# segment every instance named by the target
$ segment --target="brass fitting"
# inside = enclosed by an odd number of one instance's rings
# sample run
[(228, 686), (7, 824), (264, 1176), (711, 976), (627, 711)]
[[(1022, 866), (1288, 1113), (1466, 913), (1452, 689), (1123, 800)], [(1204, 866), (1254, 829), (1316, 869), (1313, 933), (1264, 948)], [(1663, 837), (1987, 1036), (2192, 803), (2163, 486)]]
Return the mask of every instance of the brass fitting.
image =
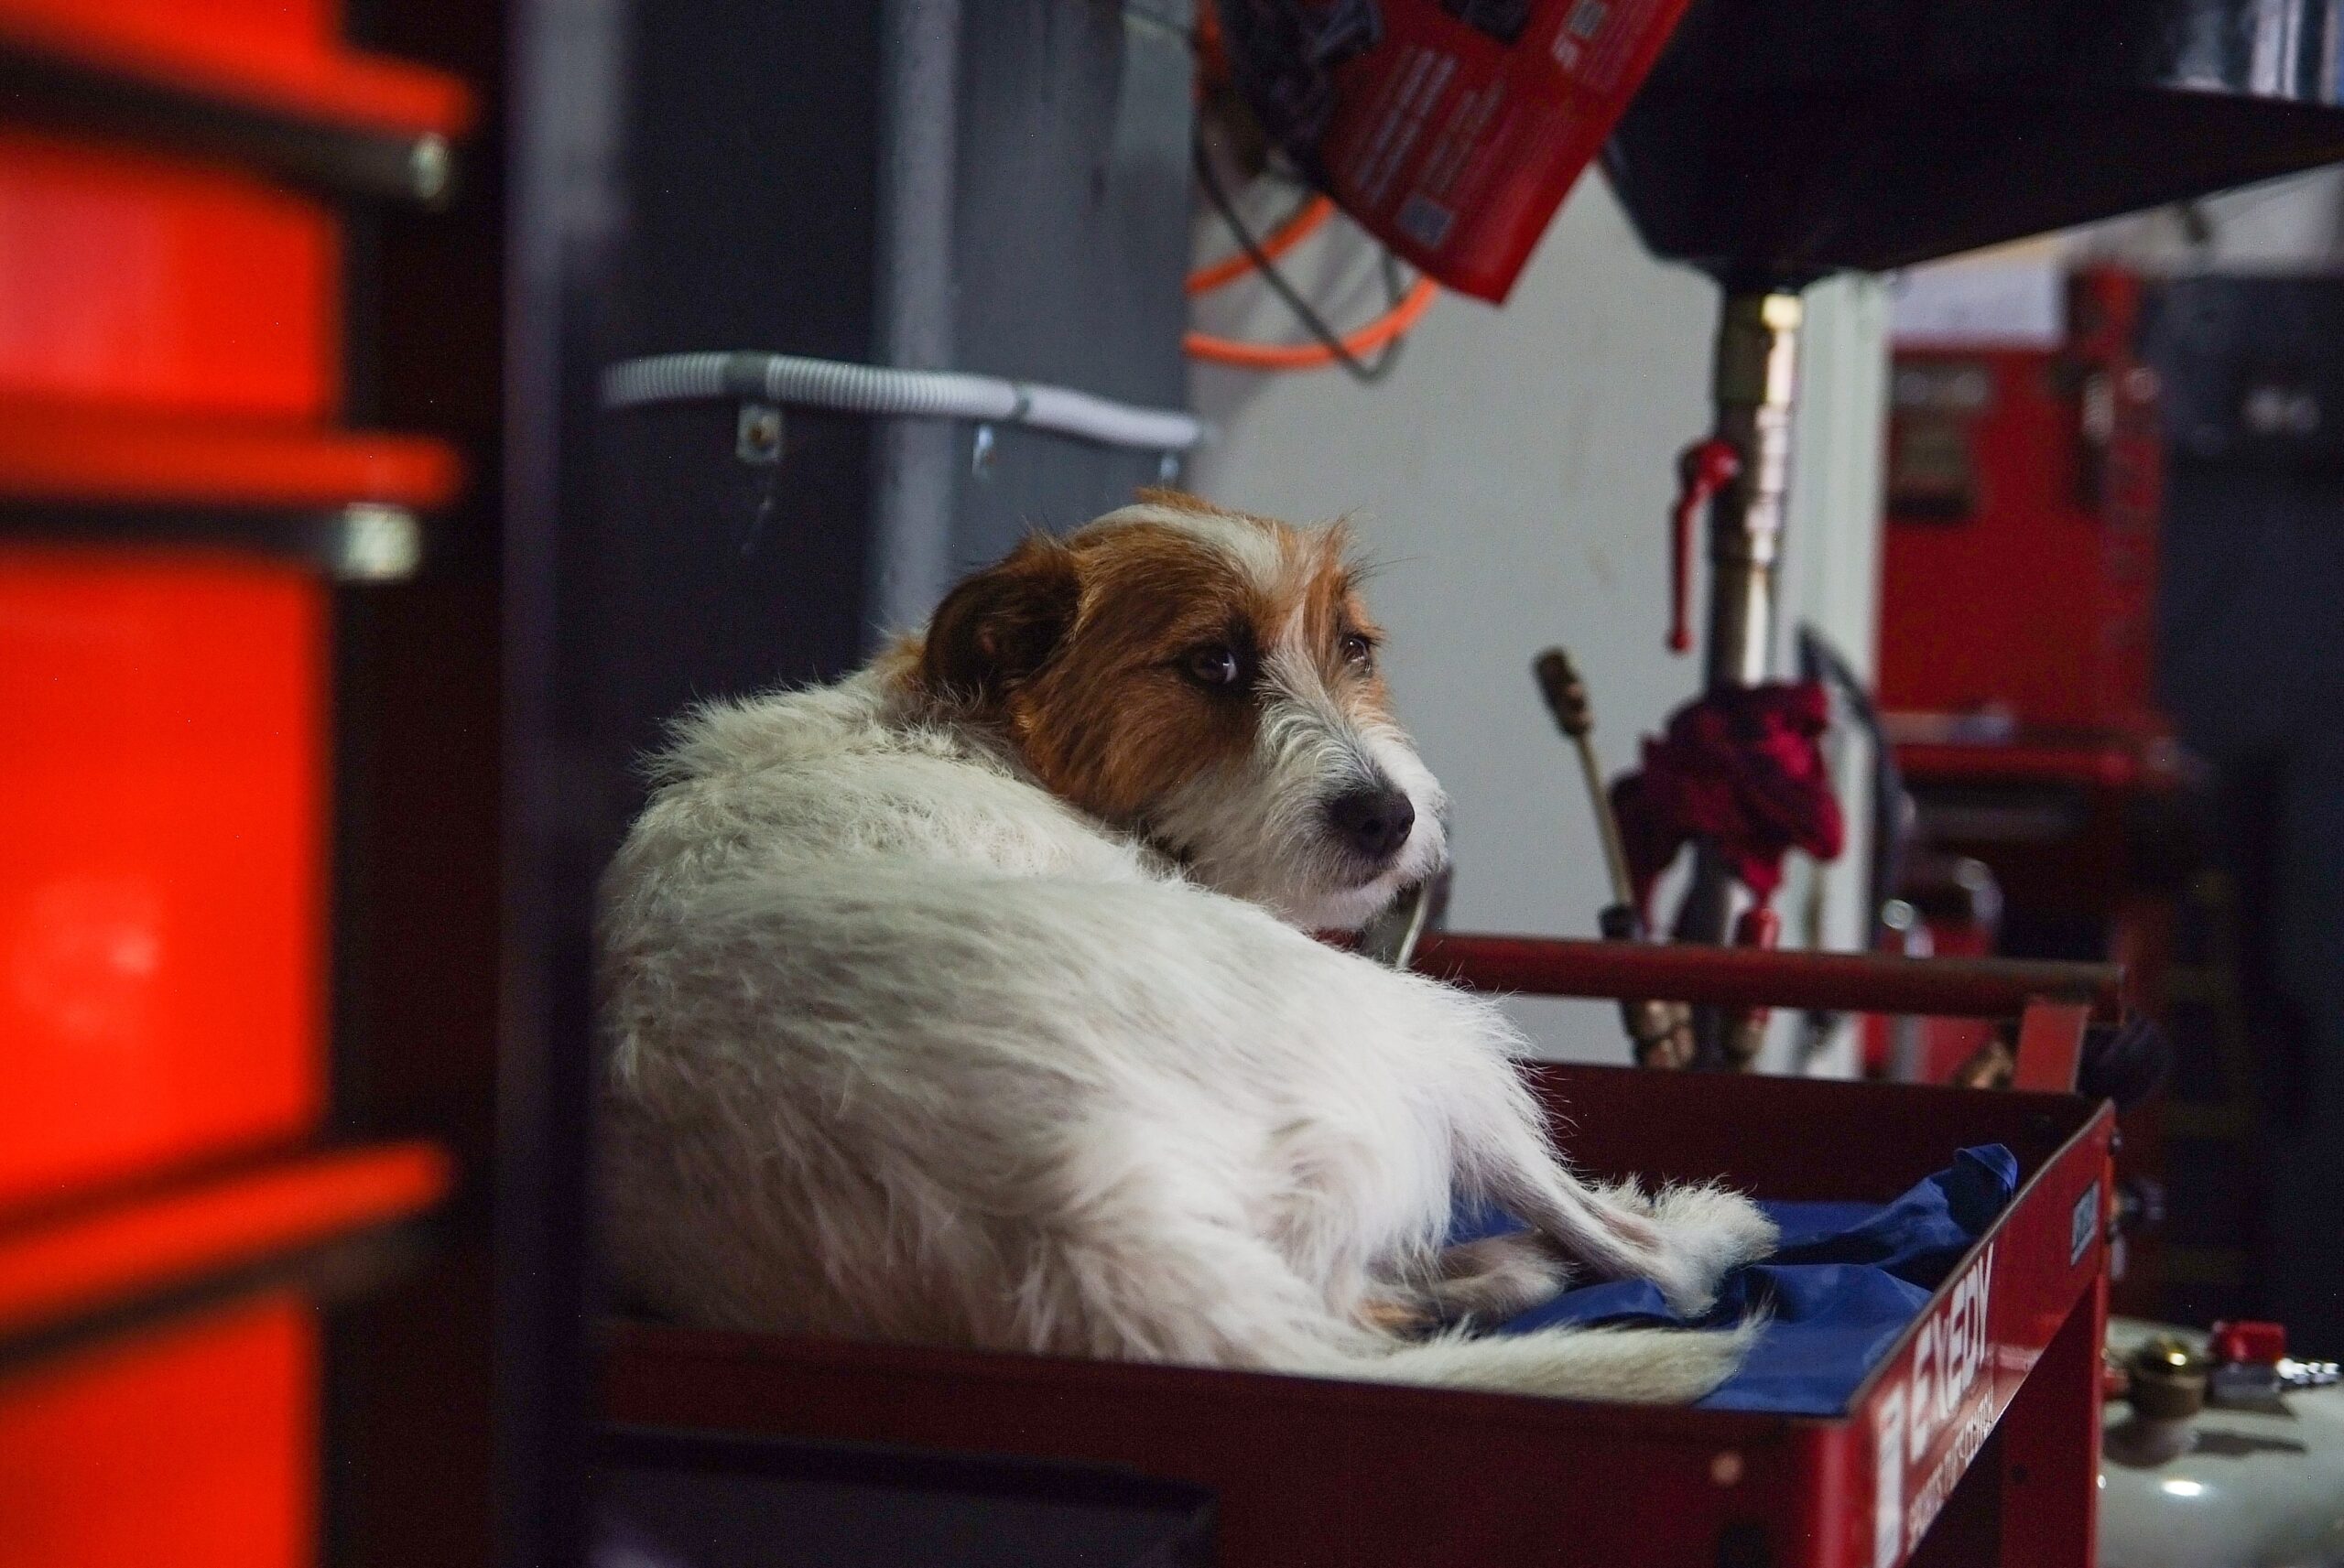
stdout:
[(2157, 1335), (2139, 1346), (2128, 1359), (2129, 1399), (2136, 1417), (2145, 1421), (2183, 1421), (2198, 1415), (2206, 1403), (2210, 1367), (2203, 1353), (2176, 1335)]

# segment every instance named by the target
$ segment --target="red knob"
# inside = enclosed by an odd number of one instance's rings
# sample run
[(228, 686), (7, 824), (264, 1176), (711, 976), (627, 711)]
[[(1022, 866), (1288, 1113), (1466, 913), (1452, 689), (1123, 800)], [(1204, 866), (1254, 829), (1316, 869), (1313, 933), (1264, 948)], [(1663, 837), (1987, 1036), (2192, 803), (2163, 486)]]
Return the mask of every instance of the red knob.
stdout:
[(1671, 616), (1666, 645), (1672, 653), (1681, 654), (1690, 650), (1690, 588), (1695, 536), (1698, 514), (1742, 470), (1739, 452), (1728, 442), (1715, 438), (1690, 446), (1679, 457), (1679, 494), (1672, 511)]
[[(1771, 949), (1778, 945), (1782, 920), (1774, 911), (1761, 903), (1743, 910), (1732, 928), (1732, 944), (1740, 947)], [(1741, 1009), (1730, 1016), (1729, 1034), (1739, 1036), (1739, 1042), (1729, 1041), (1729, 1053), (1744, 1063), (1753, 1060), (1763, 1042), (1763, 1033), (1773, 1010), (1763, 1005)]]
[(1775, 911), (1763, 904), (1754, 904), (1738, 915), (1733, 931), (1733, 943), (1736, 946), (1772, 949), (1778, 945), (1781, 929), (1781, 918)]
[(2211, 1359), (2218, 1364), (2274, 1365), (2286, 1357), (2286, 1333), (2284, 1325), (2257, 1321), (2218, 1322), (2211, 1331), (2209, 1352)]

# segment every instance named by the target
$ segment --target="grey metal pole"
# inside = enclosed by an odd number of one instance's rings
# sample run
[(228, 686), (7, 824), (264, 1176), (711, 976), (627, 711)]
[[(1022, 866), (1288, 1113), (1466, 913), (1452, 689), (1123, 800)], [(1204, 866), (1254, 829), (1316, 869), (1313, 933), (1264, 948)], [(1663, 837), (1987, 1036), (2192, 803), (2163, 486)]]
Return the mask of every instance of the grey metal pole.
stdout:
[(1775, 574), (1789, 494), (1802, 299), (1795, 291), (1769, 290), (1728, 295), (1723, 304), (1715, 362), (1716, 434), (1742, 456), (1742, 472), (1720, 492), (1710, 510), (1710, 557), (1713, 570), (1706, 674), (1709, 687), (1758, 685), (1770, 672), (1776, 599)]
[[(875, 363), (911, 369), (955, 369), (953, 275), (961, 0), (882, 0), (880, 124), (874, 263)], [(896, 418), (882, 421), (874, 438), (872, 553), (867, 579), (872, 616), (866, 638), (918, 626), (927, 619), (952, 578), (951, 529), (961, 428), (949, 421)]]
[[(1729, 291), (1722, 304), (1714, 362), (1715, 436), (1731, 446), (1742, 460), (1739, 473), (1712, 502), (1709, 522), (1710, 596), (1705, 676), (1709, 688), (1758, 685), (1769, 676), (1777, 599), (1776, 569), (1788, 502), (1803, 300), (1794, 289)], [(1697, 849), (1691, 881), (1671, 933), (1677, 940), (1716, 944), (1726, 939), (1731, 912), (1731, 879), (1719, 857), (1706, 844)]]

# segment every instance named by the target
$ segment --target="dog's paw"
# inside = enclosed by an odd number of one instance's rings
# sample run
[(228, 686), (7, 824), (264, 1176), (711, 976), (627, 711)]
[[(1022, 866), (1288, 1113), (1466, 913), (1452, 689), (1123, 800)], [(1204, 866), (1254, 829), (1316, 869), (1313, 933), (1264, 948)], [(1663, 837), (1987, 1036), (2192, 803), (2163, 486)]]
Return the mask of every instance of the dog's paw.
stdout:
[(1441, 1315), (1436, 1304), (1420, 1292), (1394, 1288), (1373, 1291), (1360, 1301), (1353, 1315), (1360, 1325), (1376, 1335), (1403, 1338), (1418, 1337), (1438, 1328)]
[(1714, 1303), (1720, 1281), (1732, 1271), (1770, 1255), (1778, 1242), (1778, 1228), (1749, 1197), (1720, 1185), (1682, 1185), (1664, 1188), (1644, 1201), (1642, 1210), (1659, 1234), (1660, 1258), (1652, 1277), (1673, 1310), (1691, 1318), (1704, 1313)]

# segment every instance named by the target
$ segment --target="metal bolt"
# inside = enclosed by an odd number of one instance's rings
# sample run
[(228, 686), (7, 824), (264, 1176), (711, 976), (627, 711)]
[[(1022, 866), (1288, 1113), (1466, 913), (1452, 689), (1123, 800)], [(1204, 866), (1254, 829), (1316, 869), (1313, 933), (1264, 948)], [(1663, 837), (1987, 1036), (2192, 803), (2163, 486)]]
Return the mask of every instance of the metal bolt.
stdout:
[(420, 522), (412, 512), (403, 507), (362, 502), (343, 507), (331, 569), (338, 579), (349, 582), (382, 583), (402, 580), (413, 575), (419, 564), (422, 551)]
[(781, 409), (769, 404), (748, 402), (740, 406), (736, 427), (736, 458), (745, 464), (769, 466), (781, 461), (784, 423)]
[(439, 134), (424, 134), (414, 142), (408, 152), (408, 178), (415, 199), (428, 203), (439, 201), (448, 193), (452, 171), (452, 159), (449, 144)]
[(972, 438), (971, 463), (972, 474), (980, 478), (989, 477), (994, 462), (996, 438), (994, 427), (990, 424), (981, 424), (976, 427)]

